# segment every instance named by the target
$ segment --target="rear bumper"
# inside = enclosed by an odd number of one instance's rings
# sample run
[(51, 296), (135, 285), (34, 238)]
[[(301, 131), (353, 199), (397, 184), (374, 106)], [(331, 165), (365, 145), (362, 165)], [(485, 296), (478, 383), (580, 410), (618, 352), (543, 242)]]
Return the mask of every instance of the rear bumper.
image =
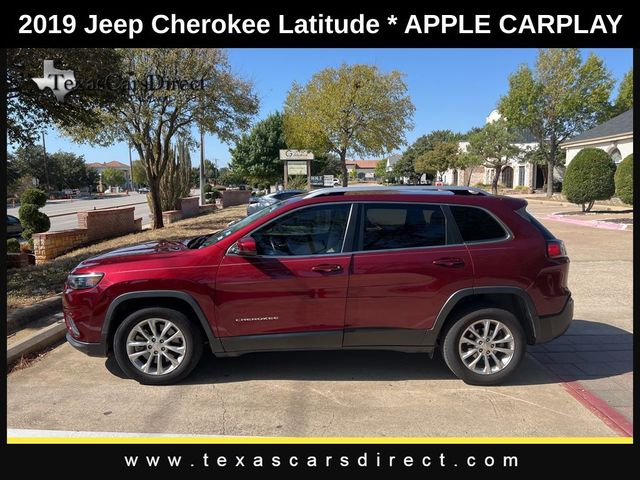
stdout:
[(67, 332), (66, 337), (67, 341), (76, 349), (84, 353), (89, 356), (96, 357), (107, 357), (107, 352), (105, 346), (101, 343), (92, 343), (82, 342), (77, 340), (73, 338), (69, 332)]
[(538, 322), (539, 328), (536, 329), (536, 344), (548, 342), (562, 335), (568, 329), (573, 318), (574, 304), (573, 299), (569, 297), (562, 311), (556, 315), (542, 316), (538, 318)]

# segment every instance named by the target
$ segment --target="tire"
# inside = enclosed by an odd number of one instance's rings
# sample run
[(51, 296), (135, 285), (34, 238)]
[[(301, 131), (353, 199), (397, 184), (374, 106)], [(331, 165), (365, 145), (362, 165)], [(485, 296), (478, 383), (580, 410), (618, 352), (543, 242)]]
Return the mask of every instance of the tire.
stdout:
[(163, 385), (176, 383), (185, 378), (197, 365), (202, 355), (203, 341), (200, 328), (192, 322), (181, 312), (167, 308), (144, 308), (129, 315), (118, 327), (114, 336), (114, 354), (120, 368), (131, 378), (143, 384), (154, 385)]
[[(445, 330), (442, 345), (442, 351), (445, 362), (452, 372), (467, 384), (484, 386), (500, 384), (506, 380), (518, 367), (524, 355), (526, 348), (525, 336), (522, 326), (518, 320), (511, 312), (496, 308), (481, 308), (462, 315)], [(489, 347), (486, 346), (486, 338), (490, 338)], [(488, 336), (486, 330), (487, 321), (489, 327)]]

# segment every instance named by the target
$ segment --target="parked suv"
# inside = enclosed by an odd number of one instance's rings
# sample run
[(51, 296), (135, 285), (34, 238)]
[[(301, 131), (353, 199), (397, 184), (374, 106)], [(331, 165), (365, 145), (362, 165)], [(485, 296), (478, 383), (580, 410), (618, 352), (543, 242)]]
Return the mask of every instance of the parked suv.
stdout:
[(70, 274), (64, 290), (64, 310), (70, 344), (89, 355), (104, 356), (113, 353), (124, 373), (144, 384), (169, 384), (186, 377), (198, 363), (205, 344), (218, 357), (265, 351), (352, 349), (391, 350), (432, 354), (439, 349), (452, 372), (467, 383), (482, 385), (499, 384), (515, 371), (524, 356), (526, 345), (546, 342), (562, 334), (572, 321), (573, 303), (567, 284), (569, 261), (562, 243), (526, 211), (526, 200), (491, 195), (469, 188), (435, 187), (411, 188), (327, 188), (274, 204), (218, 232), (181, 242), (163, 241), (126, 247), (83, 261)]

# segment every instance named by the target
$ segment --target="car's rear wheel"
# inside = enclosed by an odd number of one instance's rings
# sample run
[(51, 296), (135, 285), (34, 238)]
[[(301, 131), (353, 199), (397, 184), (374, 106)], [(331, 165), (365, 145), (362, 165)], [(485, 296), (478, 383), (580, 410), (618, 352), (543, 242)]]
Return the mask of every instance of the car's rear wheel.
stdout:
[(117, 328), (114, 338), (114, 354), (121, 369), (130, 377), (144, 384), (152, 384), (156, 385), (176, 383), (187, 376), (199, 362), (202, 353), (203, 341), (199, 327), (192, 322), (181, 312), (166, 308), (145, 308), (130, 314)]
[(455, 375), (467, 383), (475, 385), (493, 385), (501, 383), (515, 371), (523, 358), (526, 347), (525, 336), (521, 325), (517, 318), (511, 312), (496, 308), (484, 308), (464, 314), (452, 324), (445, 333), (442, 345), (443, 356), (447, 365)]

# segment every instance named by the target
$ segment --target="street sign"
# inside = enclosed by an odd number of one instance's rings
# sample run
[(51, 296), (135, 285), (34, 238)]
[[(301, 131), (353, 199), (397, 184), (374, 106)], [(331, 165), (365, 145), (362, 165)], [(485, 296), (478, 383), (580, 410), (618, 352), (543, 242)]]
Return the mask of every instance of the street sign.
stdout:
[(279, 151), (281, 160), (314, 160), (314, 155), (312, 151), (306, 150), (290, 150), (292, 149), (286, 150), (282, 149)]
[(315, 175), (317, 176), (312, 176), (310, 177), (310, 181), (312, 186), (324, 186), (324, 177), (320, 175), (321, 176)]
[(323, 186), (328, 187), (333, 187), (334, 177), (333, 175), (324, 175), (323, 178)]
[(288, 175), (307, 175), (308, 170), (307, 169), (307, 160), (301, 161), (287, 161), (288, 167)]

